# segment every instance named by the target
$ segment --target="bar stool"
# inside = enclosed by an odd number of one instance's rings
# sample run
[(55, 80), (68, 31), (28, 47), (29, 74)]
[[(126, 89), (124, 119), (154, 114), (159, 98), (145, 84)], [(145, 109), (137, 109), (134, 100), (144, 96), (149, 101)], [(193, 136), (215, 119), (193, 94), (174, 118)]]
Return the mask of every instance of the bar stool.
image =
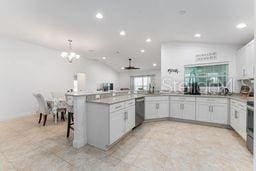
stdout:
[(68, 106), (66, 106), (68, 114), (67, 129), (67, 138), (69, 138), (70, 132), (70, 130), (73, 130), (74, 132), (74, 125), (73, 127), (74, 123), (74, 117), (73, 102), (73, 97), (71, 96), (67, 96), (66, 94), (66, 105)]
[(67, 138), (69, 138), (70, 133), (70, 129), (73, 130), (74, 130), (73, 124), (74, 126), (74, 120), (73, 113), (72, 112), (68, 112), (68, 119), (67, 132)]

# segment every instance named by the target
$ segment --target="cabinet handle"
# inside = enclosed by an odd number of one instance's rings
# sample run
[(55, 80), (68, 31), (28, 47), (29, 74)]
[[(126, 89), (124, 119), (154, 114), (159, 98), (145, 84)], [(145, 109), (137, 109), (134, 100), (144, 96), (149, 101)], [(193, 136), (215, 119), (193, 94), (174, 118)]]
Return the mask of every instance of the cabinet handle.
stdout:
[(159, 103), (156, 103), (156, 109), (159, 109), (160, 105)]
[(128, 112), (126, 110), (124, 113), (124, 120), (127, 120), (128, 118)]
[(212, 111), (210, 112), (213, 112), (213, 106), (211, 106)]
[(211, 109), (210, 111), (211, 106), (210, 105), (208, 111), (211, 112)]
[(182, 104), (182, 108), (184, 111), (184, 104)]
[(114, 108), (117, 109), (123, 106), (121, 105), (117, 106)]
[(238, 114), (237, 113), (239, 112), (235, 111), (235, 118), (238, 119)]

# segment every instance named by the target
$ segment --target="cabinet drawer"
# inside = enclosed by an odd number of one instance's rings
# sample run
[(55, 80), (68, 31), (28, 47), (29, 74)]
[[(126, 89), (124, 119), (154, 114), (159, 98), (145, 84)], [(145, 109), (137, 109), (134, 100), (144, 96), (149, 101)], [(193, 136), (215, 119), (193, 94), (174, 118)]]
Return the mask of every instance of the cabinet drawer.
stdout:
[(195, 101), (195, 97), (191, 97), (181, 96), (172, 96), (171, 95), (170, 100), (175, 101)]
[(201, 102), (216, 103), (227, 104), (228, 103), (228, 99), (226, 98), (207, 98), (197, 97), (196, 100), (197, 102)]
[(110, 105), (110, 113), (116, 111), (120, 110), (125, 108), (125, 105), (123, 101), (122, 103), (118, 103)]
[(246, 111), (247, 106), (246, 103), (231, 99), (231, 106), (234, 108)]
[(125, 107), (134, 106), (135, 104), (135, 100), (130, 100), (125, 102)]
[(153, 97), (145, 97), (145, 101), (169, 101), (169, 96), (155, 96)]

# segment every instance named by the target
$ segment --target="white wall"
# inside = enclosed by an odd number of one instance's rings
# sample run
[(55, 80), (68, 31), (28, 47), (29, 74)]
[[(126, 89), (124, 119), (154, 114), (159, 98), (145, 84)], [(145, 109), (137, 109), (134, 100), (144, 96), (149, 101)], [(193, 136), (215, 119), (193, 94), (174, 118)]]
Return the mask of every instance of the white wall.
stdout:
[(37, 105), (32, 93), (35, 92), (42, 92), (49, 99), (49, 93), (53, 91), (63, 91), (73, 88), (73, 83), (74, 73), (79, 72), (86, 73), (87, 80), (86, 87), (88, 91), (95, 91), (101, 82), (112, 82), (118, 87), (118, 82), (119, 74), (103, 64), (95, 61), (86, 59), (81, 57), (79, 60), (73, 62), (73, 64), (68, 63), (67, 61), (60, 57), (60, 52), (56, 50), (51, 49), (28, 43), (18, 40), (11, 39), (0, 36), (0, 80), (2, 80), (0, 84), (1, 95), (0, 98), (0, 121), (16, 117), (33, 113), (35, 110)]
[(121, 73), (120, 72), (119, 79), (119, 87), (122, 88), (130, 88), (130, 77), (132, 76), (149, 75), (155, 75), (155, 89), (158, 90), (161, 88), (161, 71), (159, 70), (135, 70), (133, 71), (125, 71)]
[[(256, 150), (256, 138), (254, 138), (254, 150), (253, 155), (254, 153), (253, 158), (253, 167), (254, 165), (253, 170), (255, 171), (256, 169), (256, 156), (255, 158)], [(256, 9), (256, 0), (254, 0), (254, 39), (256, 36), (256, 11), (255, 13)], [(256, 101), (256, 84), (254, 83), (254, 101)], [(256, 117), (254, 117), (254, 128), (256, 128)], [(256, 41), (254, 41), (255, 45), (254, 47), (255, 49), (255, 53), (256, 51)], [(256, 73), (254, 76), (254, 81), (255, 83), (256, 77)], [(256, 112), (256, 107), (254, 107), (254, 115)], [(254, 137), (256, 137), (256, 131), (254, 131)], [(254, 60), (255, 64), (256, 67), (256, 60)]]
[[(209, 61), (209, 63), (214, 62), (228, 62), (229, 64), (229, 77), (231, 77), (235, 78), (236, 73), (236, 64), (235, 62), (236, 52), (239, 47), (235, 46), (227, 45), (219, 44), (221, 45), (213, 44), (190, 43), (176, 42), (168, 42), (170, 43), (166, 43), (162, 44), (161, 49), (161, 73), (162, 79), (169, 78), (178, 82), (183, 82), (184, 78), (184, 65), (197, 64), (208, 63), (206, 62), (197, 62), (195, 56), (198, 54), (202, 54), (212, 52), (217, 52), (217, 60), (213, 61)], [(178, 75), (174, 73), (170, 74), (166, 71), (170, 68), (176, 68), (180, 71)], [(163, 89), (168, 89), (163, 83), (161, 87)]]

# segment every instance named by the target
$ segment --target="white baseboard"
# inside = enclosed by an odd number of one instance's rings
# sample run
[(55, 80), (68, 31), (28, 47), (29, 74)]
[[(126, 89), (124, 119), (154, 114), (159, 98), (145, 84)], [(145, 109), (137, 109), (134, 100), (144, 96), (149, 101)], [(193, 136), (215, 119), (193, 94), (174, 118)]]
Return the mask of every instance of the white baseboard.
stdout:
[(14, 114), (0, 114), (0, 122), (2, 122), (17, 118), (27, 116), (34, 114), (33, 112), (25, 112), (21, 113), (17, 114), (18, 113)]

